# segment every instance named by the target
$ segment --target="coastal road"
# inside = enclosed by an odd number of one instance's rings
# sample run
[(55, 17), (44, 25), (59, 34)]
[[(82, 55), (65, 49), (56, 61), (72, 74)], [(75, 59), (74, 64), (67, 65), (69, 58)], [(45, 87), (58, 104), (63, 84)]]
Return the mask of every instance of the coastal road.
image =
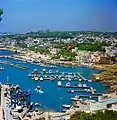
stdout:
[(5, 91), (7, 87), (6, 85), (2, 85), (1, 92), (1, 107), (3, 111), (4, 109), (4, 116), (2, 116), (6, 119), (4, 120), (13, 120), (13, 119), (10, 113), (10, 109), (7, 105), (7, 99), (4, 94), (6, 91)]

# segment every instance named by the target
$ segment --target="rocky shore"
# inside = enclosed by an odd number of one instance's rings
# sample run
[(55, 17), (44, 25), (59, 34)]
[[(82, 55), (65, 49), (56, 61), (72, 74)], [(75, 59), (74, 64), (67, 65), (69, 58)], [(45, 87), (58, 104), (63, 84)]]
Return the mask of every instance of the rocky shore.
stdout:
[(114, 65), (107, 65), (103, 66), (104, 72), (103, 72), (100, 74), (96, 74), (92, 75), (92, 78), (96, 81), (101, 81), (105, 83), (106, 85), (110, 87), (110, 92), (117, 92), (117, 64), (112, 64)]

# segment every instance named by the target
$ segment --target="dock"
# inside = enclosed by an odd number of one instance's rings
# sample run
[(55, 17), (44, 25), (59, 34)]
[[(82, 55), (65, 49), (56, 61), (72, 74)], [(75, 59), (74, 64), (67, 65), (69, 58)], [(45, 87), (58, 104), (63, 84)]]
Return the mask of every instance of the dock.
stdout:
[(78, 86), (64, 86), (62, 85), (57, 87), (66, 88), (81, 88), (90, 89), (90, 87), (89, 86), (85, 87), (81, 86), (82, 87)]

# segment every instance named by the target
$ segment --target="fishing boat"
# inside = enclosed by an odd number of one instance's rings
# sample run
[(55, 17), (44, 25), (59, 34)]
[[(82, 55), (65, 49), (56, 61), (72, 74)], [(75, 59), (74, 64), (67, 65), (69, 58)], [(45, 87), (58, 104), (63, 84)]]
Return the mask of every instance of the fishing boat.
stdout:
[(65, 104), (61, 106), (65, 107), (63, 108), (70, 108), (72, 106), (70, 105)]
[(66, 86), (70, 86), (70, 82), (68, 82), (67, 81)]
[(59, 86), (63, 85), (62, 84), (61, 80), (60, 82), (59, 80), (57, 84), (59, 85), (57, 86)]

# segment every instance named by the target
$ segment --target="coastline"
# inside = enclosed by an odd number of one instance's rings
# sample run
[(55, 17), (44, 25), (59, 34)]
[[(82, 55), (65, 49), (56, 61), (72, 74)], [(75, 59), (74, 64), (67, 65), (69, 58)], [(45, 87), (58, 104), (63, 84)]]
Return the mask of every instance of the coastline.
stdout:
[[(102, 82), (106, 84), (106, 85), (110, 87), (110, 92), (115, 92), (117, 89), (117, 87), (114, 87), (117, 85), (117, 81), (115, 80), (116, 81), (110, 80), (112, 81), (108, 80), (108, 74), (106, 74), (106, 80), (105, 78), (105, 74), (103, 79), (102, 75), (103, 77), (103, 73), (104, 75), (106, 70), (107, 71), (109, 67), (113, 66), (112, 65), (102, 64), (86, 63), (79, 63), (75, 61), (66, 61), (54, 60), (53, 61), (49, 55), (43, 55), (39, 53), (36, 53), (32, 51), (26, 51), (22, 54), (15, 54), (11, 55), (12, 57), (12, 59), (21, 60), (26, 61), (24, 62), (35, 63), (35, 64), (41, 62), (45, 64), (49, 64), (60, 65), (67, 67), (86, 67), (93, 68), (99, 70), (103, 70), (105, 71), (100, 74), (98, 74), (92, 75), (93, 80), (96, 81)], [(4, 48), (1, 50), (5, 49), (3, 50), (8, 50), (10, 49)], [(12, 50), (11, 48), (10, 51), (13, 51), (14, 52), (13, 48)], [(22, 53), (20, 50), (17, 52)]]

